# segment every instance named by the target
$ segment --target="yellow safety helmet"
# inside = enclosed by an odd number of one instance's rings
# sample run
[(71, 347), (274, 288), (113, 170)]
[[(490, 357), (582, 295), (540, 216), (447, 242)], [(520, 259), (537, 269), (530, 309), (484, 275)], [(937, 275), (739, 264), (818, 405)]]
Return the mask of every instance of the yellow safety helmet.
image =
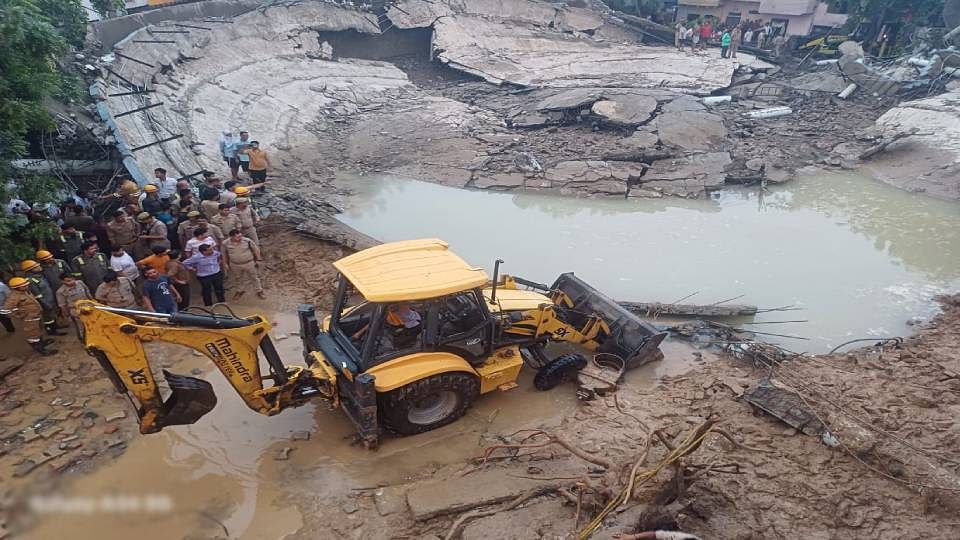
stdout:
[(9, 280), (8, 284), (10, 288), (14, 289), (21, 288), (27, 286), (29, 282), (25, 278), (19, 277), (14, 277)]
[(142, 189), (147, 193), (152, 193), (158, 191), (159, 188), (156, 185), (152, 184), (148, 184)]
[(120, 185), (119, 192), (124, 195), (130, 195), (138, 193), (139, 191), (137, 184), (130, 180), (126, 180)]
[(46, 250), (38, 250), (35, 254), (36, 259), (39, 261), (46, 261), (54, 258), (52, 253)]
[(234, 192), (238, 197), (242, 197), (250, 193), (250, 189), (244, 186), (238, 186), (234, 188)]
[(33, 260), (27, 260), (21, 261), (20, 267), (22, 271), (29, 271), (39, 267), (40, 265), (39, 263)]

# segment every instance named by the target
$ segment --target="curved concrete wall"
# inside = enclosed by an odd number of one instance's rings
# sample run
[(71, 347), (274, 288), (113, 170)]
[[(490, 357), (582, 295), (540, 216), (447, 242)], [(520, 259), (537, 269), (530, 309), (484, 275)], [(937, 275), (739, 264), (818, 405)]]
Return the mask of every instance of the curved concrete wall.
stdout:
[[(326, 62), (317, 37), (320, 31), (354, 30), (366, 33), (379, 33), (375, 16), (323, 2), (303, 2), (251, 11), (223, 23), (195, 21), (184, 24), (205, 29), (166, 24), (137, 30), (114, 45), (115, 59), (102, 79), (91, 87), (91, 94), (99, 100), (98, 111), (115, 134), (126, 165), (139, 183), (148, 180), (154, 167), (165, 167), (171, 176), (182, 177), (220, 166), (217, 139), (223, 129), (244, 127), (269, 145), (289, 146), (289, 133), (301, 133), (328, 101), (324, 94), (354, 85), (358, 79), (377, 79), (366, 86), (374, 89), (406, 85), (406, 76), (392, 65), (366, 61)], [(108, 97), (133, 90), (122, 78), (135, 85), (155, 90), (151, 93)], [(158, 102), (163, 104), (138, 112), (122, 114)], [(174, 140), (142, 148), (136, 148), (179, 135)]]

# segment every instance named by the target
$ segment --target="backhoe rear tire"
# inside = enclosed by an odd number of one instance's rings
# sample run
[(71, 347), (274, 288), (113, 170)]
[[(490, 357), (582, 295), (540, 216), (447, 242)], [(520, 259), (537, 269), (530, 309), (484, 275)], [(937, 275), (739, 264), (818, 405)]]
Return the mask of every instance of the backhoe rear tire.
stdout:
[(387, 430), (402, 435), (411, 435), (425, 432), (451, 423), (463, 416), (479, 394), (479, 382), (476, 376), (461, 372), (449, 372), (428, 377), (391, 391), (379, 395), (379, 410), (382, 423)]
[(537, 373), (534, 378), (534, 387), (542, 391), (549, 390), (568, 380), (572, 380), (580, 370), (586, 367), (587, 363), (586, 359), (582, 354), (574, 353), (561, 355), (537, 371)]

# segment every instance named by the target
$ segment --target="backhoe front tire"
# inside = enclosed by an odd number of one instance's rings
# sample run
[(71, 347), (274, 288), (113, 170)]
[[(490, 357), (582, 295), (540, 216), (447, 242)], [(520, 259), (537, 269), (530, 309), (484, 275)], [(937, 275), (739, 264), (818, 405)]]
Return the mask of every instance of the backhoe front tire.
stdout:
[(402, 435), (411, 435), (425, 432), (451, 423), (463, 416), (479, 394), (479, 382), (476, 376), (461, 372), (448, 372), (421, 379), (397, 389), (379, 395), (379, 410), (382, 423), (387, 430)]
[(578, 372), (586, 367), (587, 361), (583, 355), (575, 353), (561, 355), (538, 370), (534, 378), (534, 384), (535, 388), (542, 391), (549, 390), (568, 380), (573, 380)]

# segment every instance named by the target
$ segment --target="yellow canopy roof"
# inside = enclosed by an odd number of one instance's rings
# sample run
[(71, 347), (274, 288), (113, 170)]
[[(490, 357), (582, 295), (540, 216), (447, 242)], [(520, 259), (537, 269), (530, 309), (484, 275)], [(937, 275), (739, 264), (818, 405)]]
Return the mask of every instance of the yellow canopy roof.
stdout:
[(482, 268), (473, 267), (448, 249), (448, 243), (438, 239), (421, 239), (388, 243), (361, 251), (336, 261), (333, 266), (346, 277), (366, 300), (372, 302), (393, 302), (428, 299), (482, 286), (490, 280)]

